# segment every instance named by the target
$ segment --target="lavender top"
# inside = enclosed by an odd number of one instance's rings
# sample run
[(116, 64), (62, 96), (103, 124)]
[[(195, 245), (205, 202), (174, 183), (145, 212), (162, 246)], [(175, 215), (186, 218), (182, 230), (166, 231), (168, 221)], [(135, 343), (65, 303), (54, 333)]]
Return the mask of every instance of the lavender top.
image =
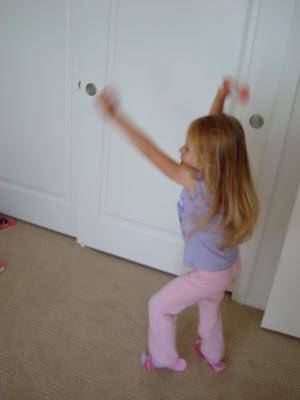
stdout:
[[(215, 221), (203, 231), (199, 231), (194, 222), (202, 218), (208, 213), (211, 202), (211, 197), (205, 202), (207, 191), (205, 184), (203, 180), (199, 180), (197, 184), (196, 190), (194, 198), (191, 197), (187, 190), (183, 187), (178, 203), (178, 210), (182, 233), (185, 245), (184, 254), (184, 265), (190, 268), (213, 272), (224, 270), (232, 265), (237, 259), (239, 255), (239, 251), (238, 247), (228, 248), (221, 250), (219, 248), (223, 238), (224, 230), (211, 231), (217, 221), (218, 217), (216, 217)], [(201, 175), (198, 175), (198, 179), (201, 179)]]

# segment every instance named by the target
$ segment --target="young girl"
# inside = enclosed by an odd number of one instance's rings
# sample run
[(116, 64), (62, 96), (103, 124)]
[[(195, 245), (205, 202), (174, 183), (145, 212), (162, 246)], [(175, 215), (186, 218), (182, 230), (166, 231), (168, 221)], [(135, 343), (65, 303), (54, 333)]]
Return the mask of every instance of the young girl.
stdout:
[(228, 86), (224, 83), (218, 90), (209, 115), (195, 120), (189, 125), (185, 144), (180, 149), (182, 163), (176, 162), (165, 154), (132, 123), (124, 113), (120, 111), (116, 97), (110, 88), (105, 88), (96, 100), (96, 106), (107, 113), (132, 143), (157, 167), (171, 179), (184, 186), (177, 206), (185, 245), (184, 264), (193, 270), (185, 275), (175, 278), (152, 297), (149, 303), (149, 351), (142, 353), (141, 362), (148, 369), (167, 368), (178, 371), (186, 369), (186, 361), (178, 356), (176, 348), (176, 316), (187, 307), (198, 304), (199, 310), (199, 322), (198, 332), (201, 339), (196, 342), (196, 349), (199, 355), (212, 366), (215, 372), (220, 372), (226, 367), (222, 359), (224, 355), (224, 346), (220, 305), (226, 289), (239, 277), (241, 268), (238, 245), (251, 237), (258, 214), (258, 202), (250, 171), (243, 128), (237, 119), (222, 113), (224, 101), (229, 92)]

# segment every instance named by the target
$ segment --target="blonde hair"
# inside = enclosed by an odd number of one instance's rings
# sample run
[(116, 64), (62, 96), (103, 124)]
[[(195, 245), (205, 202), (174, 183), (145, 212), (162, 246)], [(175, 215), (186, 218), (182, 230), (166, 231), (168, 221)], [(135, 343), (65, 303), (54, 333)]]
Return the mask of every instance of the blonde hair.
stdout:
[(212, 223), (220, 212), (217, 227), (224, 229), (224, 237), (220, 248), (232, 247), (248, 240), (253, 234), (259, 211), (259, 204), (250, 170), (244, 131), (239, 121), (231, 116), (220, 113), (218, 114), (210, 115), (194, 120), (189, 127), (187, 135), (193, 149), (197, 155), (198, 168), (202, 175), (209, 193), (212, 197), (209, 212), (197, 225), (200, 229)]

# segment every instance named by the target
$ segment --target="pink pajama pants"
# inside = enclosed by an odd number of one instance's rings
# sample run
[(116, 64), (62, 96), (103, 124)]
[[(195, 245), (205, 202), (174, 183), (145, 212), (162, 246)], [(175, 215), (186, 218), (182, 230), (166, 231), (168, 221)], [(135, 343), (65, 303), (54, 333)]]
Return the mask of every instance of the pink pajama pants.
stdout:
[(176, 348), (176, 325), (177, 315), (186, 308), (198, 303), (199, 315), (199, 320), (198, 333), (202, 340), (201, 347), (201, 351), (210, 362), (217, 363), (222, 360), (224, 353), (224, 345), (222, 323), (220, 311), (220, 304), (223, 298), (226, 288), (239, 277), (241, 269), (241, 263), (239, 258), (233, 265), (225, 270), (218, 272), (208, 272), (200, 270), (194, 270), (182, 276), (177, 277), (151, 297), (149, 304), (149, 350), (154, 360), (165, 365), (170, 365), (176, 362), (179, 357)]

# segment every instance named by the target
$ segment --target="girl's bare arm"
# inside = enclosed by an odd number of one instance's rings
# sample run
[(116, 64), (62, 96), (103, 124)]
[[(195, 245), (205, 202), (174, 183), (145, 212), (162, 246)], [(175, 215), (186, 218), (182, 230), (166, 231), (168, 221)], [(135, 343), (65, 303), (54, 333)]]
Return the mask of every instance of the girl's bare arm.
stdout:
[(111, 90), (107, 88), (105, 88), (96, 99), (96, 107), (105, 111), (112, 119), (115, 124), (119, 127), (121, 131), (140, 152), (169, 178), (185, 187), (190, 186), (191, 175), (187, 167), (176, 162), (157, 147), (155, 143), (150, 139), (129, 119), (127, 115), (119, 110), (116, 98)]
[(229, 85), (227, 85), (224, 83), (220, 86), (217, 92), (211, 107), (209, 114), (215, 114), (219, 113), (223, 111), (224, 103), (227, 96), (230, 92), (230, 90)]

